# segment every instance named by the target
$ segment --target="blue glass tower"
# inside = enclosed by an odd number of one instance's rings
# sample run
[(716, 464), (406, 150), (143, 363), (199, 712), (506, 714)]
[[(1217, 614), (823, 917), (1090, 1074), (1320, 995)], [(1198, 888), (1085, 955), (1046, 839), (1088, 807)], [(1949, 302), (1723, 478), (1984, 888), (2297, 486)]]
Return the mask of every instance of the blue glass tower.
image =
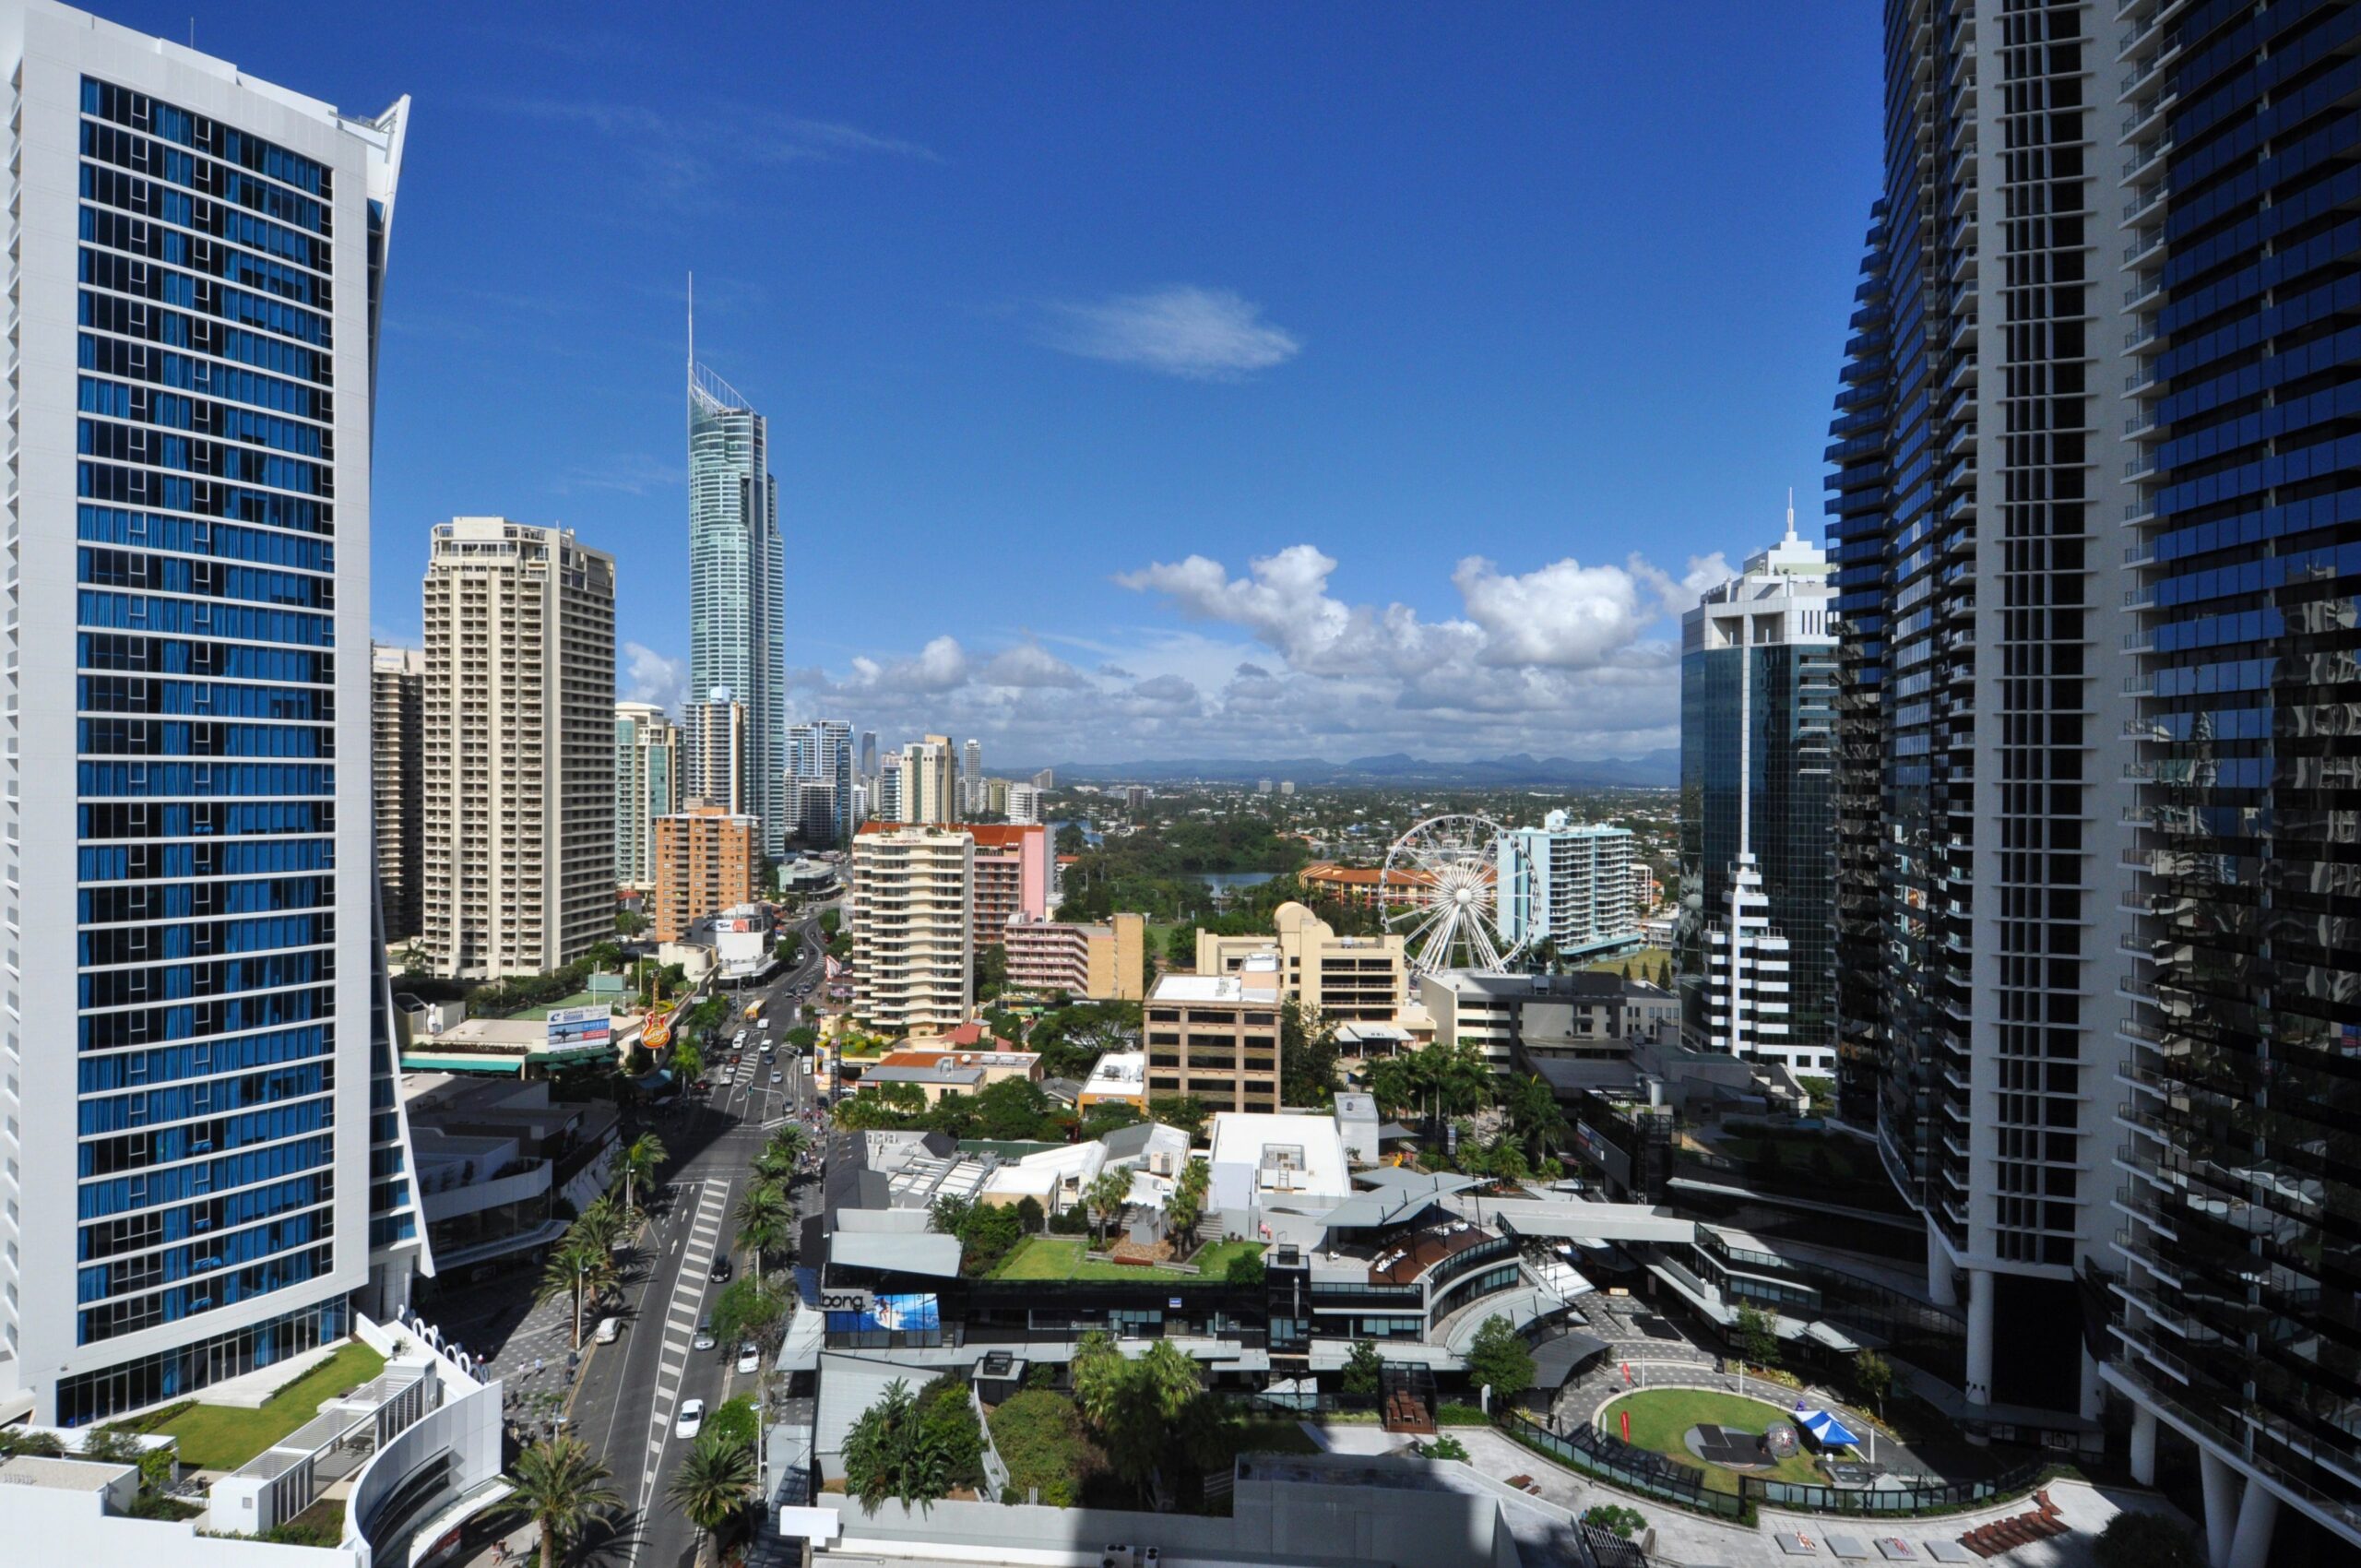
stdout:
[(342, 1335), (369, 1287), (400, 1299), (417, 1249), (378, 946), (370, 810), (367, 634), (369, 456), (378, 300), (407, 103), (365, 122), (61, 6), (0, 7), (0, 41), (21, 81), (11, 153), (20, 242), (6, 263), (22, 325), (8, 402), (6, 672), (5, 1164), (0, 1164), (0, 1379), (46, 1420), (79, 1422), (176, 1396)]
[(747, 795), (742, 808), (762, 820), (764, 852), (775, 858), (782, 853), (788, 828), (784, 800), (786, 772), (783, 612), (784, 553), (777, 525), (776, 483), (767, 468), (767, 422), (733, 387), (694, 363), (693, 345), (689, 374), (689, 476), (691, 573), (691, 687), (700, 696), (724, 691), (744, 707)]

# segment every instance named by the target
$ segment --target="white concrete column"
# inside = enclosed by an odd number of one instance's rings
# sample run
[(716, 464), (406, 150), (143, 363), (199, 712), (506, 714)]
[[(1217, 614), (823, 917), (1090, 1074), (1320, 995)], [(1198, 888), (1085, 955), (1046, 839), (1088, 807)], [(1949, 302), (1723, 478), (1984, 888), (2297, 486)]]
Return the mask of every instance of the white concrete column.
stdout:
[(2226, 1568), (2268, 1568), (2276, 1518), (2280, 1507), (2278, 1496), (2258, 1479), (2249, 1477), (2245, 1483)]
[(2144, 1406), (2135, 1406), (2130, 1442), (2130, 1467), (2134, 1479), (2142, 1485), (2153, 1486), (2155, 1482), (2159, 1420), (2153, 1410)]
[(1939, 1306), (1952, 1307), (1959, 1305), (1950, 1253), (1930, 1218), (1927, 1227), (1927, 1253), (1928, 1290), (1932, 1301)]
[(1976, 1268), (1969, 1270), (1969, 1291), (1965, 1356), (1966, 1399), (1975, 1406), (1990, 1404), (1994, 1346), (1994, 1280), (1990, 1269)]
[(2242, 1477), (2229, 1462), (2201, 1444), (2200, 1455), (2209, 1563), (2214, 1568), (2227, 1568), (2235, 1534)]

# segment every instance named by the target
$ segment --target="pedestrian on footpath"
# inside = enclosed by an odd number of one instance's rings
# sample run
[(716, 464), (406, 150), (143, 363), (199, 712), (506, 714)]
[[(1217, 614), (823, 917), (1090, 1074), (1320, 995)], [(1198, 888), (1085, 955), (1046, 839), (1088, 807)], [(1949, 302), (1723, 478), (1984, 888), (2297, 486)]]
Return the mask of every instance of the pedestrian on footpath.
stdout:
[(537, 1379), (542, 1376), (545, 1371), (545, 1359), (537, 1355), (534, 1365), (534, 1372)]

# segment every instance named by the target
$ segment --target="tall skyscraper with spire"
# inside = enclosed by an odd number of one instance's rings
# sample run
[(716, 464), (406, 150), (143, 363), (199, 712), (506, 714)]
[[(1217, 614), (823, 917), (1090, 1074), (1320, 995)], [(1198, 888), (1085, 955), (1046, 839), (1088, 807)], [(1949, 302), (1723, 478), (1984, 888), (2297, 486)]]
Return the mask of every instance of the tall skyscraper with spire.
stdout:
[(692, 293), (688, 367), (688, 410), (692, 689), (704, 694), (725, 689), (744, 709), (748, 798), (743, 808), (761, 819), (764, 852), (779, 857), (786, 839), (783, 604), (783, 546), (777, 525), (776, 481), (768, 470), (766, 422), (734, 387), (695, 362)]

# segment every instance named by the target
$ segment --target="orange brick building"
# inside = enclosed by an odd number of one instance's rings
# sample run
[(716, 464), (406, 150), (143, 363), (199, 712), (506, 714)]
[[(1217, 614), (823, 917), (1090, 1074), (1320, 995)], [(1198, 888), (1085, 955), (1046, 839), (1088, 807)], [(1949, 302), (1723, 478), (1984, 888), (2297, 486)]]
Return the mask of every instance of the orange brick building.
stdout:
[(652, 935), (658, 942), (679, 941), (699, 919), (753, 900), (758, 891), (760, 821), (753, 815), (734, 814), (722, 805), (693, 801), (682, 812), (654, 818), (655, 884)]

